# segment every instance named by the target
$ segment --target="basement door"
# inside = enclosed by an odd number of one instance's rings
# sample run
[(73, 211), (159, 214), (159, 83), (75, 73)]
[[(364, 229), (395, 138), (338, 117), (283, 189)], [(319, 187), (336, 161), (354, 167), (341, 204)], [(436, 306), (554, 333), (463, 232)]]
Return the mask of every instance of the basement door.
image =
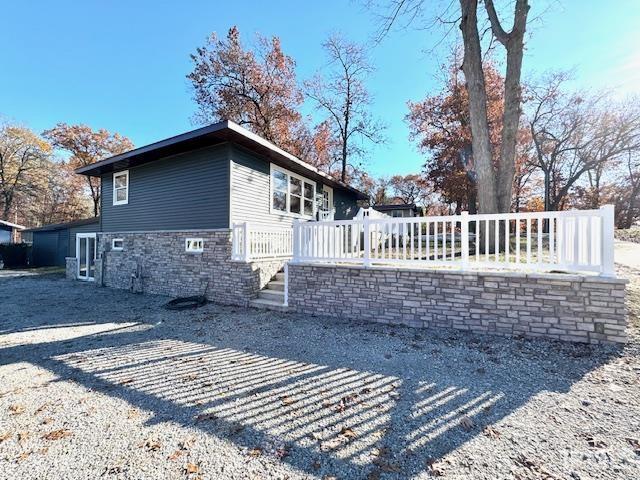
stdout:
[(96, 233), (78, 233), (76, 236), (76, 248), (77, 270), (77, 277), (79, 280), (90, 281), (95, 281), (96, 249)]

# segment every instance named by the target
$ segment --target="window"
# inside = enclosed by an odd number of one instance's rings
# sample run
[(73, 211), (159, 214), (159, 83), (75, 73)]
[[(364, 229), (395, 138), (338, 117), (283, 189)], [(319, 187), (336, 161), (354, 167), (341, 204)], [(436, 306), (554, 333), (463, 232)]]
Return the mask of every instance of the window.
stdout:
[(276, 213), (280, 212), (294, 216), (309, 217), (313, 217), (315, 213), (315, 198), (316, 184), (311, 181), (286, 170), (271, 165), (271, 181), (272, 199), (271, 210)]
[(113, 205), (120, 205), (129, 203), (128, 202), (129, 174), (128, 169), (127, 171), (117, 172), (113, 174)]
[(120, 238), (116, 238), (112, 239), (112, 250), (115, 251), (122, 251), (124, 248), (124, 240)]
[(204, 242), (202, 238), (187, 238), (185, 241), (185, 251), (191, 253), (199, 253), (203, 252)]

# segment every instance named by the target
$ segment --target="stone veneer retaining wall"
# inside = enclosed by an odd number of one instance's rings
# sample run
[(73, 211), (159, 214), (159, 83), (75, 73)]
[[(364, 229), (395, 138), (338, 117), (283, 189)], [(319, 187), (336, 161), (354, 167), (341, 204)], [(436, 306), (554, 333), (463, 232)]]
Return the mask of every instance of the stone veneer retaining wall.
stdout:
[(75, 280), (77, 276), (77, 261), (76, 257), (67, 257), (65, 258), (66, 264), (66, 278), (71, 280)]
[[(207, 298), (218, 303), (246, 306), (283, 266), (284, 260), (272, 260), (247, 263), (231, 261), (231, 233), (229, 229), (211, 231), (111, 233), (98, 233), (98, 258), (96, 266), (96, 277), (98, 285), (149, 293), (176, 296), (203, 294), (208, 282)], [(185, 253), (185, 238), (204, 238), (204, 249), (202, 253)], [(111, 246), (113, 238), (124, 239), (124, 251), (112, 251)]]
[(626, 341), (625, 279), (556, 274), (529, 274), (513, 272), (464, 272), (402, 268), (296, 264), (290, 263), (288, 268), (289, 282), (289, 305), (291, 309), (304, 314), (330, 316), (420, 327), (445, 327), (493, 334), (547, 338), (568, 341), (599, 343), (622, 343)]

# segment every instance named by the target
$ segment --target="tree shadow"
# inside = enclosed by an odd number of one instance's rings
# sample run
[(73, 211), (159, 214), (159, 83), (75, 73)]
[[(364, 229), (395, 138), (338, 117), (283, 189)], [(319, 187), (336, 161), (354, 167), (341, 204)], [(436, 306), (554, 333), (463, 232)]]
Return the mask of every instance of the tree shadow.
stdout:
[[(148, 424), (170, 421), (227, 439), (246, 449), (259, 449), (306, 473), (320, 476), (338, 471), (343, 478), (364, 478), (374, 470), (393, 478), (406, 478), (424, 471), (432, 460), (441, 458), (481, 433), (484, 428), (516, 410), (542, 391), (565, 392), (587, 373), (619, 353), (615, 349), (474, 335), (456, 332), (435, 332), (293, 315), (280, 315), (212, 305), (192, 312), (169, 313), (161, 309), (164, 297), (138, 296), (119, 291), (81, 288), (83, 296), (91, 295), (91, 304), (75, 305), (71, 312), (58, 302), (44, 314), (26, 301), (16, 307), (32, 314), (28, 328), (67, 328), (101, 322), (106, 330), (85, 335), (81, 326), (76, 337), (42, 344), (19, 344), (1, 348), (0, 363), (28, 362), (54, 372), (61, 381), (75, 381), (91, 389), (128, 401), (131, 405), (154, 413)], [(59, 291), (58, 300), (70, 300), (77, 294), (75, 284)], [(122, 327), (123, 321), (144, 323)], [(70, 321), (89, 316), (91, 321)]]

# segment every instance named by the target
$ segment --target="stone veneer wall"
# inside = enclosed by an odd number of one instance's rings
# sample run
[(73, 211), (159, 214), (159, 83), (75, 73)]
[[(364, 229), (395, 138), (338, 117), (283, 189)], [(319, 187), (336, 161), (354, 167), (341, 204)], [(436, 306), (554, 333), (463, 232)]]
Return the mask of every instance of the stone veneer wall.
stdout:
[[(272, 260), (247, 263), (231, 261), (231, 233), (229, 229), (211, 231), (173, 232), (98, 233), (98, 258), (96, 268), (97, 284), (110, 287), (171, 296), (185, 296), (203, 294), (208, 282), (207, 298), (218, 303), (246, 306), (284, 265), (284, 260)], [(202, 253), (185, 253), (185, 238), (204, 238), (204, 249)], [(124, 251), (112, 251), (111, 246), (113, 238), (124, 239)]]
[(420, 327), (445, 327), (491, 334), (547, 338), (568, 341), (599, 343), (622, 343), (626, 341), (625, 279), (556, 274), (492, 273), (376, 267), (297, 264), (289, 263), (289, 305), (291, 309), (304, 314), (330, 316)]
[(75, 280), (77, 277), (77, 261), (76, 257), (67, 257), (65, 258), (66, 264), (66, 278), (70, 280)]

